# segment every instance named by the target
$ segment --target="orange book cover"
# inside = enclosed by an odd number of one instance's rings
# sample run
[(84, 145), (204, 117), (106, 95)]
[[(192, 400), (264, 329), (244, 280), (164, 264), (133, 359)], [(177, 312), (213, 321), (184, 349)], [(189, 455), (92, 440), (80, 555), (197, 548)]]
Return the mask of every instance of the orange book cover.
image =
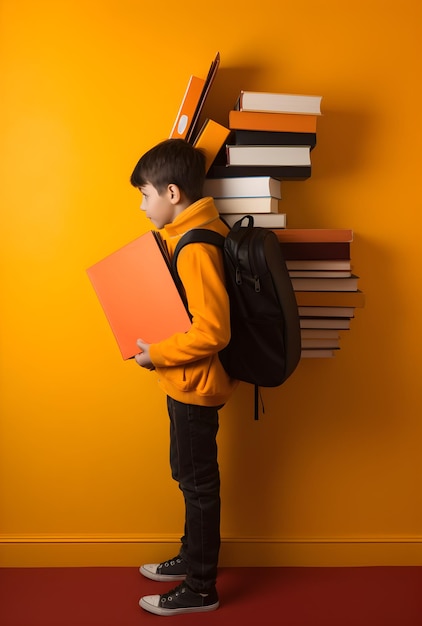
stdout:
[(159, 234), (154, 231), (149, 231), (106, 257), (87, 269), (87, 273), (108, 321), (124, 360), (130, 358), (139, 352), (136, 342), (139, 337), (147, 343), (155, 343), (167, 338), (175, 333), (189, 330), (191, 323), (182, 299), (175, 285)]
[(203, 150), (206, 158), (206, 171), (207, 173), (220, 150), (228, 137), (230, 133), (229, 129), (211, 119), (207, 119), (204, 124), (193, 144), (194, 146)]
[(220, 63), (220, 54), (217, 52), (216, 56), (212, 62), (206, 79), (191, 75), (189, 80), (178, 112), (170, 134), (169, 138), (176, 138), (185, 139), (190, 143), (194, 134), (203, 108)]
[(359, 290), (355, 291), (345, 291), (341, 292), (325, 291), (295, 291), (295, 295), (298, 306), (313, 306), (346, 307), (355, 307), (360, 308), (364, 307), (365, 299), (364, 293)]
[(195, 113), (199, 104), (205, 84), (205, 79), (192, 75), (189, 80), (178, 112), (171, 131), (169, 138), (174, 138), (185, 139), (190, 129), (193, 122)]
[(317, 119), (320, 116), (314, 115), (278, 113), (252, 112), (248, 111), (231, 110), (229, 113), (229, 129), (289, 132), (297, 132), (316, 133)]
[(272, 229), (281, 243), (290, 242), (353, 242), (353, 229), (328, 229), (320, 228), (312, 229), (308, 228), (300, 229), (287, 228), (285, 229)]
[(191, 143), (193, 139), (197, 133), (197, 129), (204, 106), (217, 72), (220, 62), (220, 54), (218, 51), (211, 64), (208, 72), (200, 99), (194, 115), (193, 120), (187, 135), (186, 140)]

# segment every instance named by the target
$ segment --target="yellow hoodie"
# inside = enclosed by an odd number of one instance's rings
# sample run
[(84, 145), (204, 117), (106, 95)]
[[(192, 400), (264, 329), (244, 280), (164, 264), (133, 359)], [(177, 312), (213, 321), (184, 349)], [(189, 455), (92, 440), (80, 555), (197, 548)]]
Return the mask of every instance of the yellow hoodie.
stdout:
[[(183, 248), (178, 258), (178, 271), (186, 292), (189, 310), (192, 317), (192, 326), (187, 333), (177, 333), (165, 340), (150, 346), (150, 355), (158, 376), (158, 382), (163, 391), (172, 398), (184, 403), (211, 406), (223, 404), (228, 400), (238, 383), (227, 375), (218, 357), (218, 352), (228, 344), (230, 337), (230, 323), (228, 295), (225, 288), (222, 252), (216, 247), (209, 244), (196, 243)], [(171, 257), (181, 236), (192, 228), (206, 228), (226, 235), (228, 230), (221, 220), (212, 198), (206, 197), (192, 204), (179, 214), (175, 220), (159, 231), (166, 243)]]

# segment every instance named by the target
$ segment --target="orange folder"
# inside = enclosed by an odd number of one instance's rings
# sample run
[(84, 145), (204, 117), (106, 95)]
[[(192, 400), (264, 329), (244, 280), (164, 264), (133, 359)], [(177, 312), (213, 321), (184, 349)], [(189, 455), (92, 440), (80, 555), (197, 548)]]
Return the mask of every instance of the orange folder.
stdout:
[(178, 138), (185, 139), (190, 143), (196, 131), (200, 116), (220, 63), (220, 54), (217, 52), (216, 56), (212, 62), (206, 79), (191, 75), (188, 82), (180, 107), (176, 116), (169, 138)]
[(173, 280), (168, 259), (159, 234), (154, 231), (150, 231), (106, 257), (87, 269), (87, 273), (112, 330), (123, 358), (128, 359), (140, 352), (135, 340), (141, 338), (147, 343), (155, 343), (167, 338), (175, 333), (188, 331), (191, 323), (182, 299)]
[(205, 83), (205, 79), (192, 75), (189, 79), (187, 87), (169, 137), (174, 138), (184, 139), (187, 135), (193, 123), (195, 113), (199, 104)]

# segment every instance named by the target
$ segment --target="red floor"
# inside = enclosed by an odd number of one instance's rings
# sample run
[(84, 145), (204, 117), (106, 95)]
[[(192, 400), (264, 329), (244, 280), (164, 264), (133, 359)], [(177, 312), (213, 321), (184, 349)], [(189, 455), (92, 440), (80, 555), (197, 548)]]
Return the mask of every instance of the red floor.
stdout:
[[(227, 626), (243, 623), (264, 626), (422, 626), (422, 567), (313, 568), (224, 568), (220, 570), (218, 586), (220, 597), (220, 609), (214, 612), (170, 617), (170, 622), (175, 626), (193, 624)], [(145, 612), (137, 604), (141, 595), (168, 591), (168, 585), (144, 579), (135, 568), (46, 568), (42, 569), (0, 569), (0, 626), (128, 626), (156, 624), (165, 619)]]

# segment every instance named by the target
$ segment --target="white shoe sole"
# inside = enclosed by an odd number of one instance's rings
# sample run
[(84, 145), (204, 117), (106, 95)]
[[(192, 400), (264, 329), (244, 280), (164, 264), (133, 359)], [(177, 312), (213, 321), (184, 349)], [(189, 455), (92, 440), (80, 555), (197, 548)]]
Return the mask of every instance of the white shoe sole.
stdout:
[[(219, 608), (219, 601), (211, 605), (199, 607), (187, 607), (175, 609), (165, 609), (161, 607), (150, 603), (147, 598), (151, 598), (151, 596), (147, 596), (140, 599), (139, 603), (140, 607), (149, 612), (157, 615), (164, 616), (202, 612), (208, 612), (213, 611)], [(154, 598), (156, 596), (152, 596)]]
[(178, 575), (173, 575), (157, 574), (152, 572), (143, 566), (138, 569), (142, 575), (148, 579), (160, 582), (171, 582), (182, 581), (186, 579), (186, 574)]

